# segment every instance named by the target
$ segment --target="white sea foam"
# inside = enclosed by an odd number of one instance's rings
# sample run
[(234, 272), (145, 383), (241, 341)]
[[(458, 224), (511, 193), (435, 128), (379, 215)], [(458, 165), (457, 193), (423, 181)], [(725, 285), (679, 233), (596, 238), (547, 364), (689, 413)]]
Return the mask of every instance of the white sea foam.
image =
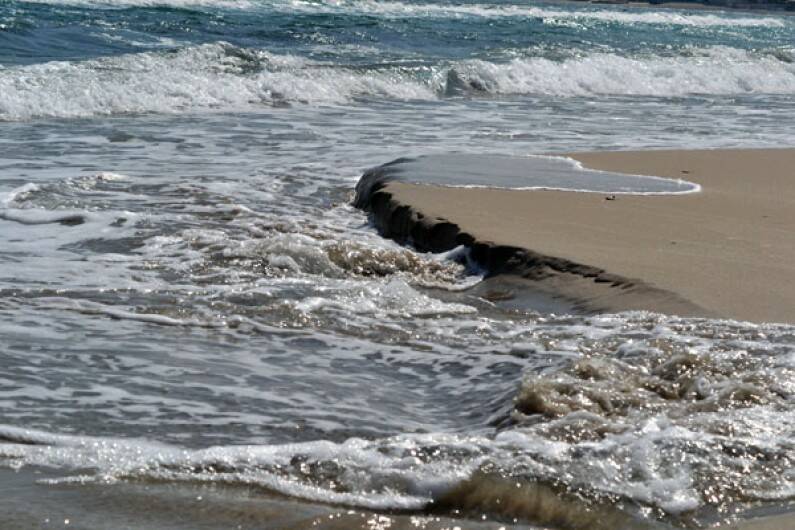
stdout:
[[(9, 191), (0, 193), (0, 219), (27, 225), (39, 225), (57, 223), (68, 225), (80, 225), (86, 223), (93, 223), (95, 227), (113, 221), (112, 213), (104, 212), (96, 212), (68, 207), (55, 207), (51, 208), (38, 206), (31, 199), (39, 194), (47, 194), (46, 190), (34, 183), (28, 183)], [(99, 172), (97, 173), (65, 180), (63, 184), (65, 188), (69, 187), (86, 191), (94, 189), (98, 183), (124, 180), (128, 178), (124, 175), (111, 172)]]
[(473, 314), (478, 311), (473, 307), (458, 303), (446, 303), (422, 294), (400, 279), (393, 279), (386, 282), (370, 282), (353, 289), (347, 289), (338, 293), (324, 293), (324, 296), (307, 298), (295, 303), (294, 308), (303, 312), (316, 312), (340, 310), (352, 314), (360, 313), (377, 318), (396, 317), (413, 317), (467, 314)]
[(81, 224), (90, 219), (97, 219), (90, 213), (82, 210), (68, 209), (50, 210), (39, 208), (26, 207), (25, 201), (29, 195), (41, 191), (41, 187), (31, 182), (7, 192), (0, 193), (0, 220), (12, 221), (29, 225), (34, 225), (55, 223), (72, 224)]
[[(454, 483), (472, 464), (459, 470), (434, 465), (422, 466), (408, 449), (417, 446), (414, 441), (397, 439), (392, 447), (353, 438), (341, 444), (322, 441), (271, 446), (212, 447), (204, 450), (190, 451), (177, 447), (137, 440), (58, 435), (0, 425), (0, 459), (10, 459), (11, 466), (36, 465), (71, 468), (94, 468), (98, 473), (77, 477), (80, 482), (98, 481), (109, 482), (126, 478), (153, 478), (171, 480), (196, 480), (258, 485), (280, 493), (310, 500), (380, 509), (420, 509), (431, 500), (434, 492)], [(317, 463), (333, 463), (332, 467), (342, 474), (337, 478), (353, 491), (338, 491), (299, 478)], [(3, 444), (2, 439), (22, 442), (27, 445)], [(75, 482), (75, 476), (50, 482)]]
[[(152, 52), (79, 62), (57, 62), (0, 70), (0, 119), (15, 120), (44, 116), (65, 117), (151, 112), (177, 112), (200, 108), (236, 109), (282, 101), (319, 103), (341, 103), (358, 96), (372, 96), (402, 99), (426, 99), (434, 97), (432, 89), (419, 82), (388, 72), (359, 73), (355, 71), (311, 64), (299, 58), (245, 50), (221, 43), (187, 48), (174, 53)], [(252, 74), (247, 73), (250, 68), (257, 72)]]
[(0, 193), (0, 206), (7, 208), (13, 207), (19, 201), (24, 201), (29, 194), (39, 191), (40, 187), (33, 183), (28, 183), (6, 192)]
[(613, 95), (670, 97), (695, 94), (712, 95), (747, 94), (795, 94), (795, 64), (781, 60), (772, 54), (756, 54), (733, 48), (714, 47), (705, 49), (690, 50), (689, 54), (669, 57), (651, 56), (626, 57), (608, 53), (596, 53), (559, 61), (542, 58), (518, 58), (503, 64), (474, 60), (455, 64), (456, 84), (492, 94), (531, 94), (565, 96)]
[(596, 53), (558, 61), (541, 57), (518, 58), (506, 63), (471, 60), (433, 67), (430, 79), (425, 72), (402, 69), (362, 70), (325, 63), (313, 63), (302, 58), (234, 47), (220, 42), (188, 48), (175, 52), (149, 52), (81, 62), (55, 62), (0, 70), (0, 120), (24, 120), (39, 117), (73, 117), (135, 113), (169, 113), (208, 109), (233, 110), (287, 102), (297, 104), (340, 104), (364, 97), (406, 100), (427, 100), (464, 94), (469, 96), (527, 94), (566, 96), (618, 95), (633, 96), (659, 96), (761, 94), (795, 94), (795, 64), (778, 53), (756, 53), (725, 47), (686, 50), (686, 55), (626, 57), (610, 53)]

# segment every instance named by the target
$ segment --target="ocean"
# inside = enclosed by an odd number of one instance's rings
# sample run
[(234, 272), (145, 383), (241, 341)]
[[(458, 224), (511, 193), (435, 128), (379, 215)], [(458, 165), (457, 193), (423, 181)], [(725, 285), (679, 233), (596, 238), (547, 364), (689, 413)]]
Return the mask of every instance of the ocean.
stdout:
[(529, 296), (516, 303), (481, 297), (484, 272), (467, 265), (465, 248), (438, 255), (419, 253), (380, 237), (365, 214), (351, 206), (354, 185), (366, 169), (399, 157), (459, 153), (519, 156), (605, 149), (791, 146), (795, 129), (795, 18), (775, 12), (738, 12), (519, 1), (88, 0), (0, 1), (0, 491), (0, 528), (148, 528), (529, 528), (699, 528), (737, 517), (792, 509), (795, 492), (795, 326), (635, 313), (580, 315)]

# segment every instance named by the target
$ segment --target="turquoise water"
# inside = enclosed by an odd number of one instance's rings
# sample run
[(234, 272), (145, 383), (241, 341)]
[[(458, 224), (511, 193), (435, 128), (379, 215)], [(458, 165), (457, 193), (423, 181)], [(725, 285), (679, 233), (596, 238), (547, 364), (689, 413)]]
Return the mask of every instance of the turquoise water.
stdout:
[[(365, 170), (396, 158), (459, 152), (513, 156), (604, 149), (791, 145), (795, 123), (795, 18), (775, 14), (520, 2), (302, 2), (172, 0), (0, 2), (0, 464), (21, 471), (12, 484), (45, 478), (0, 506), (36, 523), (107, 490), (112, 519), (136, 526), (136, 515), (121, 509), (125, 497), (156, 483), (162, 508), (151, 510), (152, 527), (171, 527), (156, 515), (181, 511), (197, 487), (230, 486), (216, 501), (233, 503), (241, 486), (289, 511), (302, 501), (416, 516), (438, 513), (460, 524), (553, 524), (555, 517), (475, 501), (496, 482), (522, 485), (503, 494), (521, 505), (538, 485), (561, 505), (605, 506), (640, 523), (693, 527), (792, 502), (795, 486), (795, 330), (793, 326), (682, 318), (660, 314), (574, 315), (554, 304), (502, 304), (483, 297), (482, 271), (467, 270), (463, 247), (445, 255), (423, 255), (380, 238), (363, 214), (350, 206), (354, 185)], [(83, 507), (70, 516), (72, 526), (102, 527)], [(265, 515), (228, 522), (268, 528)], [(532, 412), (534, 398), (555, 413)]]

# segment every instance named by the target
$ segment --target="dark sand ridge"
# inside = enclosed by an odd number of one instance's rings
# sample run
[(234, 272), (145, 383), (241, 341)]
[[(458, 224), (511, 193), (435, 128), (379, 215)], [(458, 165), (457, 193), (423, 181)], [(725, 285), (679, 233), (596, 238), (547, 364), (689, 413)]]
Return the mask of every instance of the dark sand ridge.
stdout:
[(660, 196), (617, 195), (614, 200), (605, 200), (608, 194), (537, 190), (533, 191), (432, 186), (387, 181), (378, 183), (370, 195), (359, 194), (357, 205), (370, 209), (381, 232), (398, 240), (410, 240), (421, 249), (440, 251), (463, 243), (473, 248), (473, 257), (493, 273), (508, 272), (525, 277), (535, 288), (575, 301), (581, 309), (592, 311), (646, 309), (681, 315), (714, 316), (762, 322), (795, 322), (795, 149), (752, 149), (746, 150), (658, 151), (580, 153), (569, 155), (592, 169), (690, 180), (703, 186), (701, 193)]

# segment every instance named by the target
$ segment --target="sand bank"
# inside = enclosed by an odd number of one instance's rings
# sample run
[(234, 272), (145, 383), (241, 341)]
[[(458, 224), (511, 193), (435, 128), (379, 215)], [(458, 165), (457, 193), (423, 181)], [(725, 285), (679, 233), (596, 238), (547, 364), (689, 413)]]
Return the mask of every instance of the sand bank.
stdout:
[(646, 309), (688, 316), (726, 317), (742, 320), (795, 323), (795, 182), (795, 149), (756, 149), (746, 150), (660, 151), (580, 153), (569, 155), (590, 169), (683, 179), (702, 185), (701, 193), (649, 196), (605, 194), (539, 190), (532, 191), (432, 186), (384, 180), (366, 197), (358, 197), (357, 205), (372, 210), (375, 222), (385, 235), (400, 240), (409, 240), (421, 249), (440, 251), (463, 243), (473, 248), (473, 257), (493, 273), (512, 273), (522, 276), (535, 287), (577, 302), (581, 309), (592, 311)]

